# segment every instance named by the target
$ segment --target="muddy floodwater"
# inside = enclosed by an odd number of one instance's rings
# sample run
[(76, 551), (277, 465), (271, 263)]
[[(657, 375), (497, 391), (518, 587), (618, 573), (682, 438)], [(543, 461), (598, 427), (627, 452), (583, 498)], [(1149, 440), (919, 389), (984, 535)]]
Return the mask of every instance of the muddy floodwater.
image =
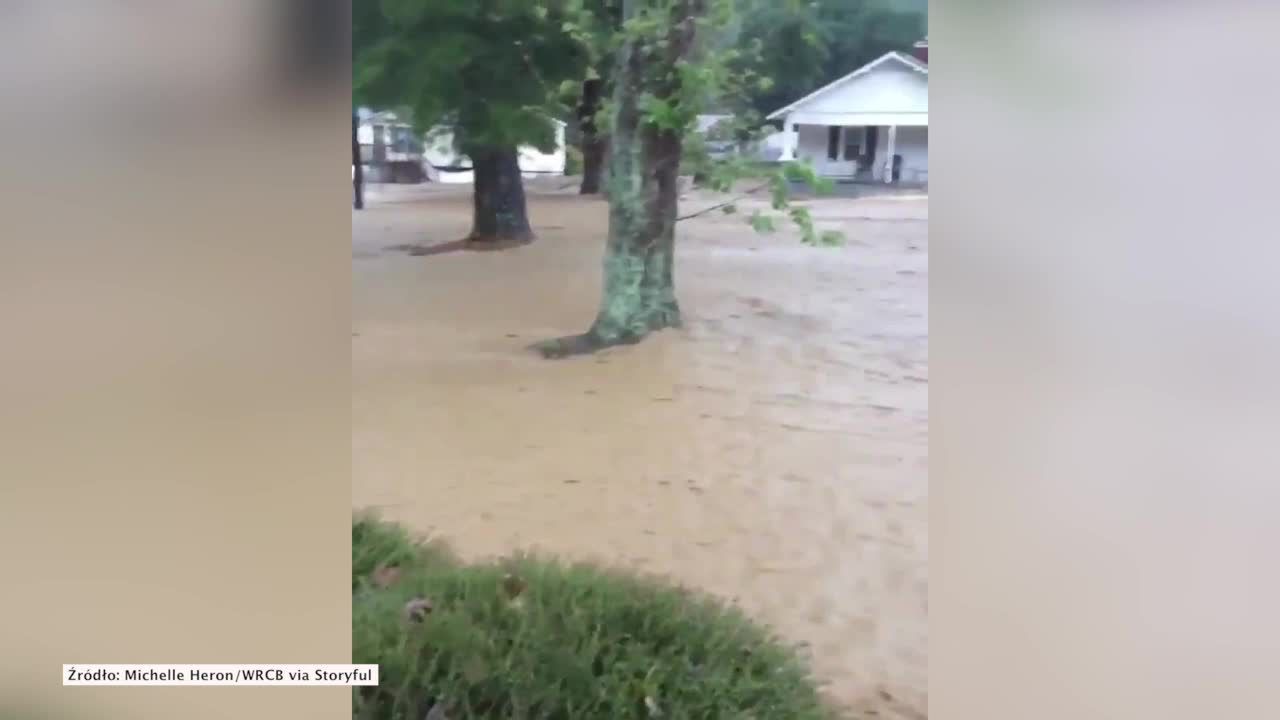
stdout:
[[(528, 202), (538, 242), (507, 251), (410, 254), (405, 246), (442, 244), (464, 236), (470, 221), (469, 187), (398, 186), (371, 195), (368, 210), (353, 213), (353, 504), (449, 540), (467, 557), (528, 549), (639, 567), (730, 598), (808, 650), (833, 699), (889, 717), (927, 716), (928, 409), (927, 198), (825, 198), (808, 203), (819, 227), (844, 230), (849, 244), (837, 249), (805, 248), (788, 228), (769, 236), (754, 233), (739, 215), (710, 214), (679, 223), (676, 274), (686, 328), (657, 334), (639, 345), (570, 360), (544, 361), (525, 349), (531, 342), (587, 329), (597, 308), (607, 208), (601, 200), (580, 198), (562, 178), (534, 183)], [(714, 199), (693, 195), (682, 202), (682, 214), (710, 205)]]

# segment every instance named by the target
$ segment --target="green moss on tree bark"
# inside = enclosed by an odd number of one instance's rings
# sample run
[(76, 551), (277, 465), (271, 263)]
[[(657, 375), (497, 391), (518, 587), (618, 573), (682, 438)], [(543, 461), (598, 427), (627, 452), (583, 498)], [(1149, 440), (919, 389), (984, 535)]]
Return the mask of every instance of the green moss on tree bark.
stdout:
[[(610, 205), (608, 238), (604, 266), (604, 288), (601, 306), (592, 327), (583, 334), (543, 342), (533, 346), (546, 357), (557, 358), (592, 352), (610, 346), (637, 343), (653, 331), (681, 326), (681, 314), (674, 287), (674, 231), (678, 207), (682, 129), (653, 122), (642, 112), (642, 97), (675, 98), (680, 90), (677, 64), (688, 59), (694, 48), (696, 24), (691, 20), (704, 10), (702, 0), (680, 0), (673, 9), (668, 31), (662, 43), (647, 44), (630, 37), (619, 52), (609, 153), (609, 174), (606, 190)], [(626, 2), (628, 18), (635, 16), (635, 2)]]

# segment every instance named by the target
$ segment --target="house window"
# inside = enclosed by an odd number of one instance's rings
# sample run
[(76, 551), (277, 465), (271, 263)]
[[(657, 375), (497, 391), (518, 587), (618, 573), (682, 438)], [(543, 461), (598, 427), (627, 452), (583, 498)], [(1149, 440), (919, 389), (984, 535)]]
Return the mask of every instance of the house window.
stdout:
[(828, 126), (827, 156), (829, 160), (837, 160), (839, 157), (841, 128), (837, 126)]
[(845, 135), (845, 141), (844, 146), (843, 159), (848, 160), (857, 160), (861, 153), (861, 133), (852, 132), (852, 129), (847, 129)]

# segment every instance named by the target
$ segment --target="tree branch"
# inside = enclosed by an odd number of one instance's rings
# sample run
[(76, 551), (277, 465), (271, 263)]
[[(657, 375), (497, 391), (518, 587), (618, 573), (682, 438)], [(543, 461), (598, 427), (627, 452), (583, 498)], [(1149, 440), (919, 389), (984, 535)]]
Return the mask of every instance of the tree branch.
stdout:
[(677, 217), (676, 222), (696, 217), (733, 204), (753, 194), (769, 187), (769, 183), (765, 183), (746, 191), (741, 195), (729, 200), (709, 207), (684, 216)]

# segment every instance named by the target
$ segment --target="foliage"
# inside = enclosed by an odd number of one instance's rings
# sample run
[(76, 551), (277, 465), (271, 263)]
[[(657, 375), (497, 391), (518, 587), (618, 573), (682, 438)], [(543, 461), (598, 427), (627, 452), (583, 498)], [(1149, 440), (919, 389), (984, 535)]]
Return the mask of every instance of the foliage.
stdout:
[(414, 124), (421, 133), (440, 123), (454, 126), (457, 147), (511, 147), (528, 144), (548, 152), (555, 144), (553, 93), (563, 81), (575, 77), (584, 61), (583, 46), (563, 30), (574, 0), (353, 0), (353, 99), (361, 104), (379, 107), (407, 106)]
[[(414, 545), (402, 531), (366, 517), (353, 521), (353, 585), (353, 662), (380, 665), (380, 686), (356, 690), (353, 696), (353, 718), (372, 720), (438, 718), (608, 718), (612, 719), (695, 718), (817, 719), (834, 717), (822, 704), (806, 667), (797, 653), (748, 620), (741, 612), (698, 594), (657, 581), (602, 568), (528, 557), (466, 565)], [(398, 573), (378, 572), (393, 564)]]
[[(839, 246), (846, 242), (843, 234), (835, 230), (818, 231), (807, 208), (793, 204), (793, 187), (798, 186), (810, 188), (815, 194), (826, 195), (833, 191), (833, 181), (819, 176), (814, 168), (806, 162), (793, 162), (776, 165), (760, 164), (740, 155), (717, 159), (709, 156), (705, 150), (705, 141), (695, 138), (688, 146), (687, 163), (695, 168), (695, 178), (700, 178), (703, 186), (716, 192), (731, 193), (743, 180), (755, 180), (761, 183), (756, 189), (768, 190), (771, 210), (790, 220), (799, 231), (801, 242), (814, 246)], [(771, 233), (777, 230), (777, 217), (757, 210), (745, 219), (756, 232)], [(731, 214), (737, 212), (736, 203), (731, 201), (720, 207), (724, 213)]]
[(808, 2), (769, 0), (741, 0), (744, 19), (737, 40), (739, 44), (759, 43), (760, 51), (756, 57), (739, 60), (740, 69), (755, 69), (770, 76), (775, 82), (751, 95), (749, 101), (752, 108), (765, 115), (847, 74), (888, 51), (905, 49), (925, 35), (927, 5), (903, 0), (813, 0)]
[(583, 155), (581, 149), (573, 145), (567, 145), (565, 149), (566, 158), (564, 174), (568, 176), (580, 175), (583, 171)]
[[(731, 157), (712, 157), (707, 140), (734, 140), (739, 150), (751, 148), (773, 130), (763, 123), (764, 115), (844, 75), (887, 51), (905, 49), (924, 35), (927, 6), (916, 0), (712, 0), (699, 23), (703, 52), (693, 61), (678, 66), (678, 91), (668, 97), (645, 96), (640, 104), (649, 122), (663, 129), (684, 129), (683, 169), (702, 186), (727, 193), (744, 179), (762, 180), (770, 192), (772, 209), (798, 227), (802, 242), (816, 246), (842, 245), (845, 239), (840, 232), (817, 229), (808, 210), (790, 203), (793, 185), (807, 186), (820, 195), (833, 191), (831, 182), (818, 176), (809, 164), (796, 162), (770, 167), (748, 160), (743, 152)], [(660, 47), (669, 1), (645, 6), (648, 12), (626, 26), (623, 33)], [(696, 116), (714, 109), (730, 116), (708, 133), (697, 132)], [(757, 232), (774, 232), (777, 227), (775, 217), (757, 212), (746, 219)], [(722, 206), (730, 214), (737, 209), (732, 202)]]
[(414, 539), (403, 527), (392, 523), (383, 522), (371, 514), (358, 514), (353, 517), (352, 530), (352, 589), (354, 593), (378, 568), (428, 563), (453, 564), (457, 561), (447, 548), (437, 543), (424, 543)]
[[(791, 207), (791, 185), (802, 182), (821, 194), (831, 191), (830, 182), (820, 178), (809, 165), (795, 163), (766, 167), (737, 152), (726, 157), (713, 157), (706, 146), (709, 138), (733, 139), (743, 148), (759, 141), (768, 130), (749, 101), (753, 94), (772, 87), (772, 80), (757, 71), (762, 44), (757, 40), (743, 45), (737, 42), (742, 26), (741, 5), (747, 0), (701, 0), (706, 10), (695, 18), (700, 49), (691, 60), (683, 60), (669, 67), (660, 62), (646, 62), (647, 71), (663, 75), (645, 86), (664, 88), (664, 93), (649, 92), (638, 98), (644, 121), (658, 129), (680, 132), (684, 139), (680, 161), (684, 173), (693, 175), (701, 185), (720, 192), (730, 192), (740, 181), (753, 178), (764, 180), (771, 192), (773, 210), (783, 213), (800, 229), (802, 242), (812, 245), (840, 244), (844, 240), (837, 232), (818, 233), (806, 208)], [(642, 4), (638, 13), (622, 25), (620, 43), (632, 42), (644, 58), (662, 58), (669, 41), (672, 18), (672, 4), (666, 0)], [(713, 108), (729, 111), (729, 116), (715, 127), (710, 136), (698, 131), (697, 117)], [(775, 230), (773, 220), (755, 213), (746, 221), (759, 232)], [(794, 6), (794, 0), (779, 5)]]
[[(584, 82), (596, 78), (602, 82), (601, 96), (606, 101), (612, 94), (612, 77), (621, 43), (620, 31), (623, 0), (566, 0), (564, 12), (565, 19), (560, 28), (573, 42), (577, 43), (582, 61), (577, 73), (562, 81), (552, 94), (553, 105), (561, 114), (573, 114), (578, 112), (583, 93)], [(594, 116), (583, 119), (602, 129), (607, 125), (608, 111), (604, 106), (596, 107)]]

